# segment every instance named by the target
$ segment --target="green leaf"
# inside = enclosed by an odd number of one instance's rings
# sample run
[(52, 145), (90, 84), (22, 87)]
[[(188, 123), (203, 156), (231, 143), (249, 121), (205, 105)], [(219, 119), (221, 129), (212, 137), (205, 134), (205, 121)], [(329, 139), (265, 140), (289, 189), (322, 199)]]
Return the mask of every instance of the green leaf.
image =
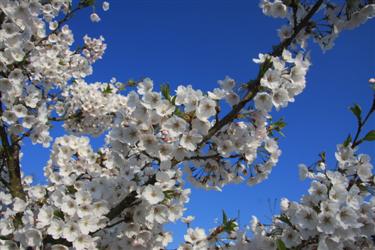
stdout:
[(169, 84), (166, 83), (166, 84), (161, 85), (161, 92), (164, 98), (170, 101), (171, 100), (170, 93), (170, 88)]
[(80, 6), (86, 7), (93, 6), (95, 4), (96, 0), (80, 0), (79, 5)]
[(235, 231), (235, 230), (237, 226), (237, 222), (236, 224), (235, 219), (233, 219), (229, 220), (226, 224), (222, 225), (224, 226), (224, 231), (228, 233), (230, 233), (234, 231)]
[(349, 134), (345, 141), (344, 140), (343, 146), (346, 147), (347, 147), (352, 140), (352, 138), (350, 134)]
[(322, 162), (326, 162), (326, 151), (325, 153), (324, 151), (320, 153), (319, 156), (320, 157)]
[(285, 245), (282, 240), (278, 239), (276, 242), (277, 248), (279, 250), (287, 250), (286, 246)]
[(361, 121), (361, 115), (362, 111), (360, 106), (357, 104), (353, 105), (355, 106), (350, 107), (350, 109), (355, 116), (356, 116), (359, 121)]
[(224, 226), (228, 223), (228, 219), (226, 214), (224, 210), (222, 210), (223, 217), (222, 222)]
[(178, 116), (183, 118), (185, 113), (180, 110), (181, 109), (176, 108), (174, 112), (174, 114)]
[(177, 95), (176, 95), (171, 98), (171, 102), (174, 106), (175, 104), (175, 103)]
[(374, 141), (375, 139), (375, 130), (370, 130), (372, 131), (369, 131), (363, 139), (363, 140), (368, 141)]
[(165, 196), (165, 198), (170, 200), (171, 199), (175, 197), (175, 191), (171, 190), (167, 190), (163, 192)]
[(273, 125), (275, 128), (275, 130), (279, 131), (285, 127), (286, 126), (286, 122), (285, 124), (284, 118), (280, 118), (277, 122), (273, 123)]
[(71, 186), (67, 186), (67, 191), (71, 194), (73, 194), (77, 192), (77, 191), (73, 185), (69, 185)]
[(131, 79), (129, 81), (128, 79), (127, 86), (132, 87), (136, 86), (137, 84), (135, 80)]
[(59, 218), (63, 220), (64, 220), (64, 213), (60, 210), (54, 210), (54, 213), (53, 211), (54, 216)]
[(104, 94), (111, 94), (112, 93), (112, 89), (109, 84), (107, 86), (103, 91)]

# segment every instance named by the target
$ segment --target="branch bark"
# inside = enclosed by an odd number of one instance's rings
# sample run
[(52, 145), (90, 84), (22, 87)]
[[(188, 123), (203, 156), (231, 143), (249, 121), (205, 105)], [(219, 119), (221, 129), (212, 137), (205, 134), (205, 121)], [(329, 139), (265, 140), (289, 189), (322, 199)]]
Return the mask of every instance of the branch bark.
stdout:
[[(8, 171), (9, 179), (9, 190), (11, 194), (14, 198), (17, 197), (25, 200), (26, 198), (25, 192), (24, 192), (22, 184), (20, 167), (19, 160), (20, 147), (18, 143), (10, 143), (8, 136), (7, 131), (2, 121), (0, 121), (0, 133), (1, 141), (4, 151), (5, 158), (5, 163)], [(0, 117), (2, 116), (3, 112), (2, 102), (0, 100)], [(0, 97), (1, 99), (1, 94)]]

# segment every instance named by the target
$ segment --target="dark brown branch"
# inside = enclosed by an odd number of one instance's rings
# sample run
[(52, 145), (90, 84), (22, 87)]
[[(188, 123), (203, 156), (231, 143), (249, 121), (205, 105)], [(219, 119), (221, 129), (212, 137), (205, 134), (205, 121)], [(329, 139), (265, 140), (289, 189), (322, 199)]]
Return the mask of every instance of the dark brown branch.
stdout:
[[(20, 167), (19, 160), (19, 156), (20, 148), (18, 143), (11, 144), (9, 141), (8, 135), (5, 127), (2, 121), (0, 121), (0, 135), (5, 157), (5, 162), (7, 170), (9, 177), (9, 189), (12, 196), (20, 198), (24, 200), (27, 198), (24, 192), (22, 184)], [(0, 101), (0, 118), (3, 113), (3, 109), (1, 99)], [(13, 136), (12, 141), (16, 138)], [(1, 98), (1, 94), (0, 97)]]
[(367, 114), (363, 120), (358, 119), (358, 125), (357, 130), (355, 136), (353, 140), (352, 147), (353, 148), (357, 146), (363, 142), (363, 139), (359, 140), (359, 136), (363, 128), (367, 122), (372, 113), (375, 112), (375, 95), (374, 93), (372, 105), (370, 109)]
[[(233, 121), (241, 110), (245, 107), (245, 105), (251, 101), (255, 96), (259, 90), (260, 85), (260, 81), (264, 74), (264, 73), (273, 65), (266, 61), (261, 67), (262, 68), (259, 73), (257, 79), (248, 82), (249, 87), (247, 92), (242, 100), (236, 105), (233, 108), (223, 119), (218, 122), (210, 129), (208, 133), (203, 139), (199, 146), (201, 146), (221, 129), (226, 125)], [(284, 49), (290, 46), (295, 39), (302, 30), (308, 26), (312, 17), (318, 10), (322, 4), (324, 0), (318, 0), (307, 14), (295, 28), (294, 32), (291, 37), (284, 40), (280, 45), (276, 46), (271, 55), (276, 57), (281, 55)]]

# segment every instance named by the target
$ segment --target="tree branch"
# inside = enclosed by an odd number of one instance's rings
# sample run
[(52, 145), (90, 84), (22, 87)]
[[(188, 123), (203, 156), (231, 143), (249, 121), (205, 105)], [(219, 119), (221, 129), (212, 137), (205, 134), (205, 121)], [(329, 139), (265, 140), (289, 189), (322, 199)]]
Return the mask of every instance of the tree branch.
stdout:
[[(266, 70), (260, 70), (257, 79), (254, 81), (249, 81), (250, 86), (246, 94), (242, 100), (236, 105), (233, 108), (224, 118), (219, 121), (209, 130), (208, 134), (204, 137), (202, 141), (198, 146), (201, 146), (223, 127), (231, 122), (235, 119), (238, 114), (247, 103), (254, 98), (259, 88), (260, 84), (260, 80)], [(286, 48), (292, 43), (299, 33), (302, 30), (309, 25), (309, 21), (319, 8), (323, 2), (323, 0), (318, 0), (314, 5), (309, 12), (301, 21), (296, 27), (295, 32), (291, 37), (285, 40), (278, 46), (274, 50), (271, 55), (274, 56), (280, 56), (285, 48)], [(127, 196), (116, 206), (106, 215), (111, 220), (121, 214), (124, 209), (129, 207), (135, 202), (137, 194), (134, 190)], [(175, 165), (179, 163), (177, 160), (172, 161), (172, 165)], [(271, 67), (271, 65), (264, 65), (263, 67)]]
[[(26, 198), (22, 185), (21, 174), (19, 162), (19, 152), (20, 148), (18, 143), (11, 144), (9, 141), (8, 135), (5, 127), (4, 126), (3, 121), (0, 121), (0, 133), (1, 141), (4, 151), (6, 167), (7, 167), (9, 178), (9, 190), (13, 197), (17, 197), (25, 200)], [(3, 114), (3, 107), (0, 99), (0, 118)], [(12, 142), (16, 138), (12, 137)], [(0, 96), (1, 99), (1, 93)]]
[[(247, 84), (249, 87), (247, 92), (242, 100), (236, 105), (235, 105), (231, 111), (211, 128), (208, 133), (201, 142), (198, 146), (201, 146), (214, 135), (222, 128), (226, 125), (233, 121), (241, 110), (243, 109), (245, 105), (253, 99), (259, 90), (260, 85), (260, 81), (264, 74), (272, 65), (266, 62), (261, 65), (261, 69), (258, 74), (258, 77), (254, 80), (249, 81)], [(318, 0), (307, 14), (295, 28), (292, 36), (284, 40), (282, 43), (275, 47), (271, 55), (276, 57), (281, 55), (284, 49), (290, 46), (300, 32), (309, 25), (311, 17), (318, 11), (324, 0)]]

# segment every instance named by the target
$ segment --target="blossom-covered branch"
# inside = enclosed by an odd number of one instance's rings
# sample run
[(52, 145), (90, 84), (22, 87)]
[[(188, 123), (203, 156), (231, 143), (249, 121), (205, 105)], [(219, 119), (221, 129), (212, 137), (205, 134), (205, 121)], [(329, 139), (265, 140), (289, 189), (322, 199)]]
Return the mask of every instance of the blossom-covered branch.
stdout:
[[(342, 30), (356, 27), (375, 15), (375, 5), (366, 0), (350, 6), (321, 0), (312, 1), (261, 1), (260, 7), (265, 15), (286, 19), (286, 24), (279, 30), (280, 42), (270, 54), (259, 54), (259, 58), (252, 60), (260, 66), (256, 79), (240, 86), (228, 76), (218, 82), (219, 87), (206, 93), (191, 86), (178, 86), (174, 93), (167, 85), (162, 86), (160, 92), (155, 91), (153, 81), (149, 78), (123, 83), (114, 78), (107, 82), (87, 83), (84, 78), (92, 73), (92, 64), (103, 56), (106, 49), (103, 36), (95, 39), (85, 35), (81, 46), (73, 48), (74, 35), (67, 23), (78, 10), (88, 7), (93, 9), (90, 19), (94, 22), (101, 21), (96, 8), (99, 3), (93, 0), (56, 0), (48, 1), (26, 0), (2, 0), (0, 4), (0, 64), (1, 120), (0, 129), (2, 161), (0, 171), (0, 243), (2, 248), (105, 249), (164, 249), (172, 239), (172, 235), (164, 230), (163, 225), (181, 219), (191, 191), (185, 187), (186, 180), (198, 187), (219, 190), (229, 183), (239, 183), (245, 181), (251, 186), (267, 179), (281, 154), (274, 131), (280, 131), (285, 124), (281, 121), (271, 122), (270, 111), (286, 107), (305, 87), (305, 78), (311, 60), (305, 48), (310, 37), (324, 49), (332, 47), (334, 40)], [(50, 158), (44, 169), (48, 184), (33, 186), (31, 177), (22, 175), (19, 162), (23, 141), (27, 136), (34, 143), (49, 147), (52, 142)], [(223, 220), (225, 225), (206, 237), (211, 241), (223, 233), (232, 231), (236, 226), (232, 220)], [(62, 122), (66, 135), (53, 139), (50, 133), (52, 124)], [(89, 137), (105, 135), (104, 145), (97, 151), (92, 148)], [(221, 105), (230, 105), (230, 111), (221, 117)], [(108, 10), (109, 3), (104, 1), (102, 5), (103, 12)], [(322, 32), (319, 26), (330, 27)], [(195, 237), (200, 235), (200, 231), (191, 234)]]

